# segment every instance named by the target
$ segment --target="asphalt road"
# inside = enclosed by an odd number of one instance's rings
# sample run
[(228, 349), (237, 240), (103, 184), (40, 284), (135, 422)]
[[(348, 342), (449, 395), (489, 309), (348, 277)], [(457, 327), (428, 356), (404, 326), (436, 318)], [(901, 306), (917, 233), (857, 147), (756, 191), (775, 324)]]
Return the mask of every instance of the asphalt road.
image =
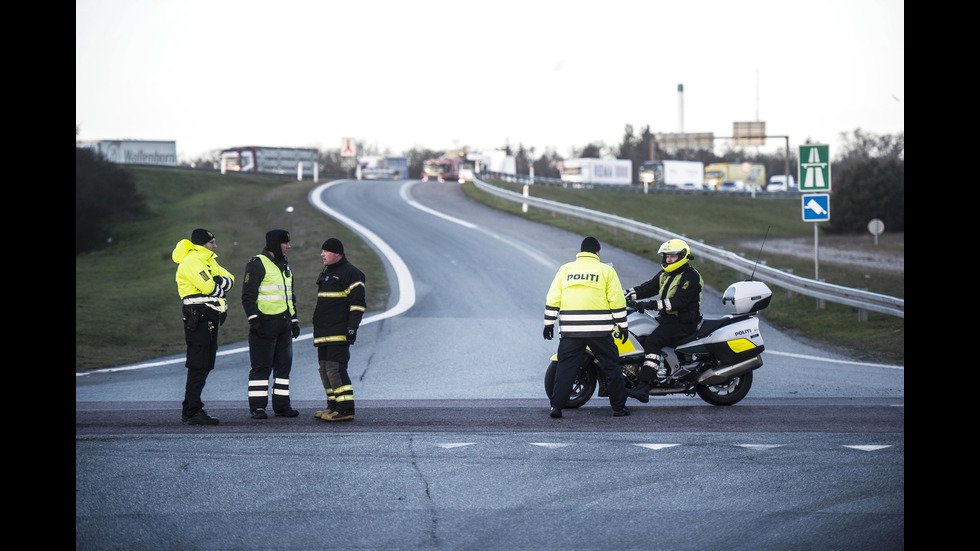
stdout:
[[(76, 377), (76, 549), (421, 549), (892, 549), (904, 547), (904, 367), (861, 363), (806, 344), (763, 325), (767, 351), (748, 398), (734, 407), (712, 407), (693, 397), (653, 398), (648, 405), (630, 400), (633, 416), (613, 418), (604, 397), (550, 420), (542, 375), (557, 342), (540, 339), (544, 295), (558, 265), (574, 258), (582, 237), (506, 215), (467, 199), (455, 184), (407, 182), (342, 182), (316, 190), (311, 200), (364, 235), (386, 259), (393, 290), (389, 312), (369, 314), (353, 347), (351, 369), (358, 409), (354, 423), (328, 424), (311, 417), (324, 403), (308, 328), (295, 343), (290, 395), (301, 417), (249, 420), (245, 397), (248, 361), (245, 343), (222, 343), (218, 364), (203, 394), (209, 412), (222, 420), (218, 427), (190, 427), (179, 423), (184, 371), (180, 357), (103, 370)], [(628, 287), (646, 280), (657, 270), (652, 262), (606, 246), (601, 253)], [(707, 315), (723, 313), (718, 292), (707, 292), (703, 300)], [(292, 261), (317, 260), (318, 251), (292, 251)]]

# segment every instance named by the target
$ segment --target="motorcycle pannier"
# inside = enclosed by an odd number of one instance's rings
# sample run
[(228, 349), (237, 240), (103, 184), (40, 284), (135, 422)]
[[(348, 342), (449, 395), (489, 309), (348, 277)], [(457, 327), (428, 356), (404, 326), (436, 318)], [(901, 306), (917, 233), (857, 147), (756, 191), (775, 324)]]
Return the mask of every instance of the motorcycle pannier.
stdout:
[(730, 314), (745, 314), (757, 312), (766, 308), (769, 304), (772, 293), (766, 284), (759, 281), (744, 281), (734, 283), (727, 288), (723, 296), (723, 303)]

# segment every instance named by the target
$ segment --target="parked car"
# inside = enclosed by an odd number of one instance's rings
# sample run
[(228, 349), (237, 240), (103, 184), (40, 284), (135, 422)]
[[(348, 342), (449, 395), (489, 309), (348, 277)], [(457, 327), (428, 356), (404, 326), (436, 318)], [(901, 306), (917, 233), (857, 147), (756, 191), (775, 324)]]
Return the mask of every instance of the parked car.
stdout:
[(719, 186), (719, 191), (745, 191), (745, 182), (742, 180), (724, 180)]
[(774, 175), (770, 177), (766, 190), (769, 192), (777, 192), (790, 191), (794, 189), (796, 185), (793, 175)]
[(785, 181), (770, 181), (767, 186), (766, 189), (767, 192), (780, 192), (787, 191), (786, 185)]

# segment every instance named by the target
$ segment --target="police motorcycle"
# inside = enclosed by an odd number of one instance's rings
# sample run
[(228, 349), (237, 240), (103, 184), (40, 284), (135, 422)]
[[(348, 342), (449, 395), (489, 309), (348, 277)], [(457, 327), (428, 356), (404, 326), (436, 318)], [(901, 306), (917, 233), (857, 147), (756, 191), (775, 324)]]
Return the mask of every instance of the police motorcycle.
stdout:
[[(763, 365), (761, 354), (765, 349), (759, 326), (758, 312), (768, 307), (772, 292), (764, 282), (748, 280), (731, 284), (721, 298), (728, 314), (722, 317), (702, 319), (695, 333), (686, 338), (677, 347), (664, 349), (666, 376), (658, 378), (647, 393), (653, 397), (675, 394), (696, 395), (709, 404), (722, 406), (733, 405), (742, 400), (750, 390), (754, 371)], [(659, 324), (653, 312), (637, 307), (635, 301), (627, 301), (628, 338), (624, 343), (619, 329), (613, 331), (627, 390), (639, 385), (639, 374), (645, 358), (642, 342)], [(605, 379), (595, 357), (588, 350), (574, 383), (566, 408), (577, 408), (587, 403), (598, 388), (599, 397), (608, 396)], [(544, 383), (547, 396), (552, 397), (558, 354), (554, 354), (546, 371)]]

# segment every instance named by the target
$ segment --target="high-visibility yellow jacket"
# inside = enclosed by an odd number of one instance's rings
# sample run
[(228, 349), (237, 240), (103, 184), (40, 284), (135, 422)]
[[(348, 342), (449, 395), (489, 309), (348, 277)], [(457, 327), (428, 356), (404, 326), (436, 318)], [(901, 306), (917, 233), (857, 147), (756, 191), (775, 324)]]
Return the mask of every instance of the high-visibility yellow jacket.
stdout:
[(618, 275), (613, 267), (600, 261), (598, 255), (587, 252), (579, 252), (575, 261), (565, 264), (558, 270), (547, 295), (544, 324), (552, 325), (558, 320), (562, 337), (592, 337), (608, 335), (618, 326), (622, 330), (627, 329), (626, 308), (624, 294)]
[[(182, 239), (175, 247), (172, 253), (172, 260), (179, 265), (176, 272), (176, 280), (178, 292), (185, 306), (202, 305), (222, 314), (227, 312), (225, 293), (234, 285), (234, 276), (218, 264), (215, 252), (203, 246), (195, 245), (186, 239)], [(216, 280), (217, 275), (220, 279)]]

